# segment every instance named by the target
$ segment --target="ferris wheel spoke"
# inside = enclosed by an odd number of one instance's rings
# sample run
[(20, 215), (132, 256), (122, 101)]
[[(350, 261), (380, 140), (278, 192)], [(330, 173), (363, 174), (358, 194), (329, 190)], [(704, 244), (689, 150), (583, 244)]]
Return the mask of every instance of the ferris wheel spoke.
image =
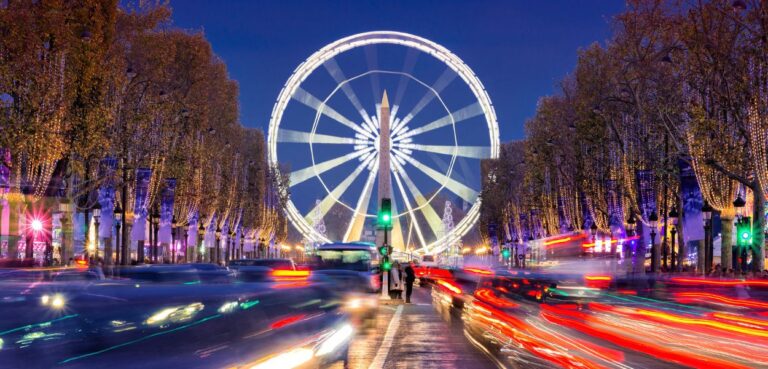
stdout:
[(369, 115), (363, 107), (352, 87), (347, 83), (347, 78), (334, 58), (330, 58), (322, 64), (337, 84), (341, 84), (341, 89), (357, 111), (358, 111), (365, 122), (369, 119)]
[(317, 175), (319, 175), (338, 166), (372, 151), (374, 147), (367, 147), (367, 148), (355, 151), (345, 155), (320, 163), (315, 164), (315, 165), (295, 171), (290, 174), (290, 185), (294, 186), (303, 182)]
[[(394, 107), (392, 111), (394, 117), (400, 102), (401, 102), (409, 83), (411, 79), (405, 75), (402, 75), (400, 78), (393, 102)], [(403, 67), (401, 71), (409, 75), (412, 74), (419, 55), (420, 53), (415, 49), (408, 49), (404, 62)]]
[(374, 153), (369, 153), (350, 175), (348, 176), (340, 183), (328, 194), (324, 197), (322, 201), (317, 205), (304, 217), (307, 222), (311, 222), (313, 217), (318, 214), (323, 218), (333, 205), (347, 190), (351, 185), (376, 156)]
[(407, 143), (396, 143), (392, 146), (402, 149), (413, 150), (448, 155), (454, 155), (462, 157), (478, 159), (490, 158), (490, 147), (484, 146), (462, 146), (440, 145), (427, 145)]
[(375, 181), (378, 170), (378, 161), (375, 162), (370, 171), (360, 197), (355, 208), (355, 212), (352, 217), (345, 232), (343, 240), (346, 242), (359, 240), (364, 228), (368, 207), (372, 193), (374, 181)]
[(440, 172), (439, 172), (424, 164), (409, 155), (403, 154), (396, 150), (392, 150), (398, 155), (428, 176), (464, 200), (471, 203), (476, 200), (478, 193), (474, 190)]
[(314, 144), (364, 144), (368, 142), (367, 140), (362, 140), (346, 137), (322, 134), (316, 134), (312, 135), (312, 133), (293, 130), (281, 129), (278, 133), (277, 141), (284, 143), (308, 143), (312, 142)]
[[(371, 44), (364, 47), (364, 52), (366, 59), (368, 70), (378, 70), (378, 56), (377, 49), (376, 45)], [(372, 91), (372, 96), (374, 96), (376, 101), (381, 101), (381, 95), (380, 83), (379, 79), (378, 74), (373, 74), (370, 79)]]
[(393, 141), (397, 141), (420, 134), (444, 127), (452, 124), (452, 122), (458, 123), (480, 115), (484, 113), (482, 106), (478, 101), (474, 103), (449, 114), (425, 125), (414, 129), (403, 132), (404, 125), (399, 126), (397, 131), (393, 131)]
[(446, 68), (446, 69), (431, 87), (430, 91), (428, 91), (414, 107), (403, 119), (402, 125), (405, 125), (409, 122), (422, 110), (458, 76), (451, 68)]
[(375, 137), (370, 133), (326, 104), (310, 93), (299, 86), (296, 90), (292, 98), (311, 108), (336, 121), (371, 139), (375, 139)]
[(403, 166), (399, 163), (395, 163), (398, 173), (401, 177), (411, 195), (412, 195), (421, 211), (434, 235), (438, 235), (441, 228), (441, 219), (437, 214), (431, 205), (411, 179), (407, 172), (405, 171)]
[[(415, 230), (420, 243), (422, 248), (423, 247), (428, 244), (425, 241), (423, 234), (415, 216), (415, 213), (413, 209), (406, 193), (403, 185), (399, 175), (398, 176), (399, 169), (394, 171), (393, 172), (394, 178), (398, 188), (411, 220), (411, 225)], [(396, 162), (395, 166), (400, 166)], [(410, 237), (410, 231), (409, 233), (409, 239)]]

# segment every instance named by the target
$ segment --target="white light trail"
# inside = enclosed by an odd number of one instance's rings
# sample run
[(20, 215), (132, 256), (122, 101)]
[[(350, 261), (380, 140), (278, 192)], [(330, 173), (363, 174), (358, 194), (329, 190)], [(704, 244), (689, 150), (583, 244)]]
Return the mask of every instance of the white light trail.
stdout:
[(404, 167), (399, 167), (399, 173), (403, 181), (415, 200), (419, 208), (427, 221), (430, 228), (436, 237), (438, 235), (442, 227), (442, 223), (441, 219), (421, 192), (404, 169)]
[(439, 145), (426, 145), (406, 143), (396, 143), (392, 146), (403, 149), (407, 149), (449, 155), (456, 155), (462, 157), (481, 159), (490, 158), (490, 147), (484, 146), (461, 146)]
[(345, 82), (347, 79), (340, 67), (334, 58), (332, 58), (325, 61), (323, 65), (328, 72), (337, 84), (342, 84), (340, 87), (354, 107), (361, 115), (364, 120), (368, 117), (368, 114), (363, 107), (350, 84)]
[[(278, 131), (278, 136), (277, 138), (278, 142), (291, 143), (309, 143), (310, 141), (311, 133), (293, 130), (282, 129)], [(312, 143), (329, 144), (354, 144), (356, 140), (352, 138), (321, 134), (315, 134), (313, 138), (311, 139)]]
[(459, 75), (451, 68), (446, 68), (446, 69), (432, 86), (433, 92), (432, 90), (428, 91), (414, 107), (403, 119), (403, 126), (409, 122), (424, 108), (446, 87)]
[(426, 246), (427, 244), (422, 233), (414, 212), (404, 188), (402, 182), (398, 173), (400, 172), (405, 173), (401, 166), (398, 164), (396, 164), (397, 170), (393, 172), (394, 177), (398, 188), (408, 211), (408, 214), (411, 219), (411, 223), (415, 228), (416, 232), (422, 248)]
[(317, 205), (306, 215), (304, 217), (307, 222), (311, 222), (319, 207), (319, 214), (324, 217), (333, 205), (346, 191), (354, 181), (366, 167), (371, 159), (377, 156), (372, 153), (369, 153), (363, 162), (358, 165), (355, 170), (340, 183), (329, 193), (325, 196), (321, 202)]
[(413, 158), (409, 156), (404, 155), (406, 160), (412, 165), (437, 182), (442, 185), (443, 185), (452, 192), (468, 202), (474, 202), (477, 198), (478, 193), (474, 190), (442, 173), (437, 171)]
[(361, 127), (338, 112), (299, 86), (293, 95), (292, 98), (311, 108), (348, 127), (372, 139), (374, 138), (371, 134), (362, 129)]
[[(412, 129), (407, 132), (403, 132), (398, 136), (393, 138), (393, 141), (397, 141), (401, 139), (430, 131), (453, 124), (451, 119), (453, 116), (453, 122), (457, 123), (484, 114), (481, 104), (477, 102), (474, 103), (436, 120), (420, 127)], [(395, 132), (394, 135), (400, 132)]]
[(359, 240), (362, 232), (373, 188), (373, 184), (376, 178), (378, 170), (378, 160), (374, 160), (373, 166), (369, 166), (369, 174), (357, 203), (354, 213), (343, 238), (344, 242), (347, 242)]
[(363, 150), (359, 150), (321, 163), (316, 163), (315, 165), (295, 171), (290, 174), (290, 186), (294, 186), (307, 180), (317, 175), (319, 175), (338, 166), (365, 154), (373, 149), (371, 146)]

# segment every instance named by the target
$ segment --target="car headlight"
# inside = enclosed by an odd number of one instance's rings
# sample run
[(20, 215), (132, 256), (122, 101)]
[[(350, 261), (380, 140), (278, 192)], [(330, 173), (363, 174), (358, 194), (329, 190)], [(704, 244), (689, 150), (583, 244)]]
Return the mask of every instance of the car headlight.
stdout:
[(345, 304), (348, 309), (355, 310), (360, 309), (363, 305), (363, 301), (359, 298), (352, 298), (347, 300), (346, 304)]

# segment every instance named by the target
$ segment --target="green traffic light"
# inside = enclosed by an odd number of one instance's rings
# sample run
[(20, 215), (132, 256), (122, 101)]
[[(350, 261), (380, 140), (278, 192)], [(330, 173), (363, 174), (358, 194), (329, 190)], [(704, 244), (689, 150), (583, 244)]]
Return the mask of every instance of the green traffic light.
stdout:
[(746, 239), (745, 240), (749, 238), (750, 236), (749, 232), (745, 231), (742, 234), (742, 239)]
[(381, 246), (379, 249), (380, 254), (383, 255), (387, 255), (388, 253), (388, 247), (386, 246)]
[(510, 254), (510, 253), (509, 249), (504, 249), (502, 252), (503, 259), (504, 258), (509, 258)]
[(391, 270), (391, 265), (390, 261), (386, 260), (382, 263), (382, 270), (387, 271)]
[(392, 222), (391, 209), (391, 199), (387, 198), (383, 198), (381, 201), (381, 205), (378, 214), (378, 220), (379, 226), (387, 228), (391, 226)]

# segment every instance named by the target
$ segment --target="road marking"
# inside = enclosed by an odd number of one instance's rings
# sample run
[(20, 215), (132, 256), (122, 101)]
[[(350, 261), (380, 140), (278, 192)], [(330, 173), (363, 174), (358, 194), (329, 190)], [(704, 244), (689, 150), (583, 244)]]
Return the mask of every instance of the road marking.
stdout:
[(381, 369), (386, 361), (394, 341), (395, 336), (399, 327), (401, 314), (403, 309), (403, 305), (399, 305), (389, 324), (385, 335), (375, 357), (369, 367), (369, 369)]

